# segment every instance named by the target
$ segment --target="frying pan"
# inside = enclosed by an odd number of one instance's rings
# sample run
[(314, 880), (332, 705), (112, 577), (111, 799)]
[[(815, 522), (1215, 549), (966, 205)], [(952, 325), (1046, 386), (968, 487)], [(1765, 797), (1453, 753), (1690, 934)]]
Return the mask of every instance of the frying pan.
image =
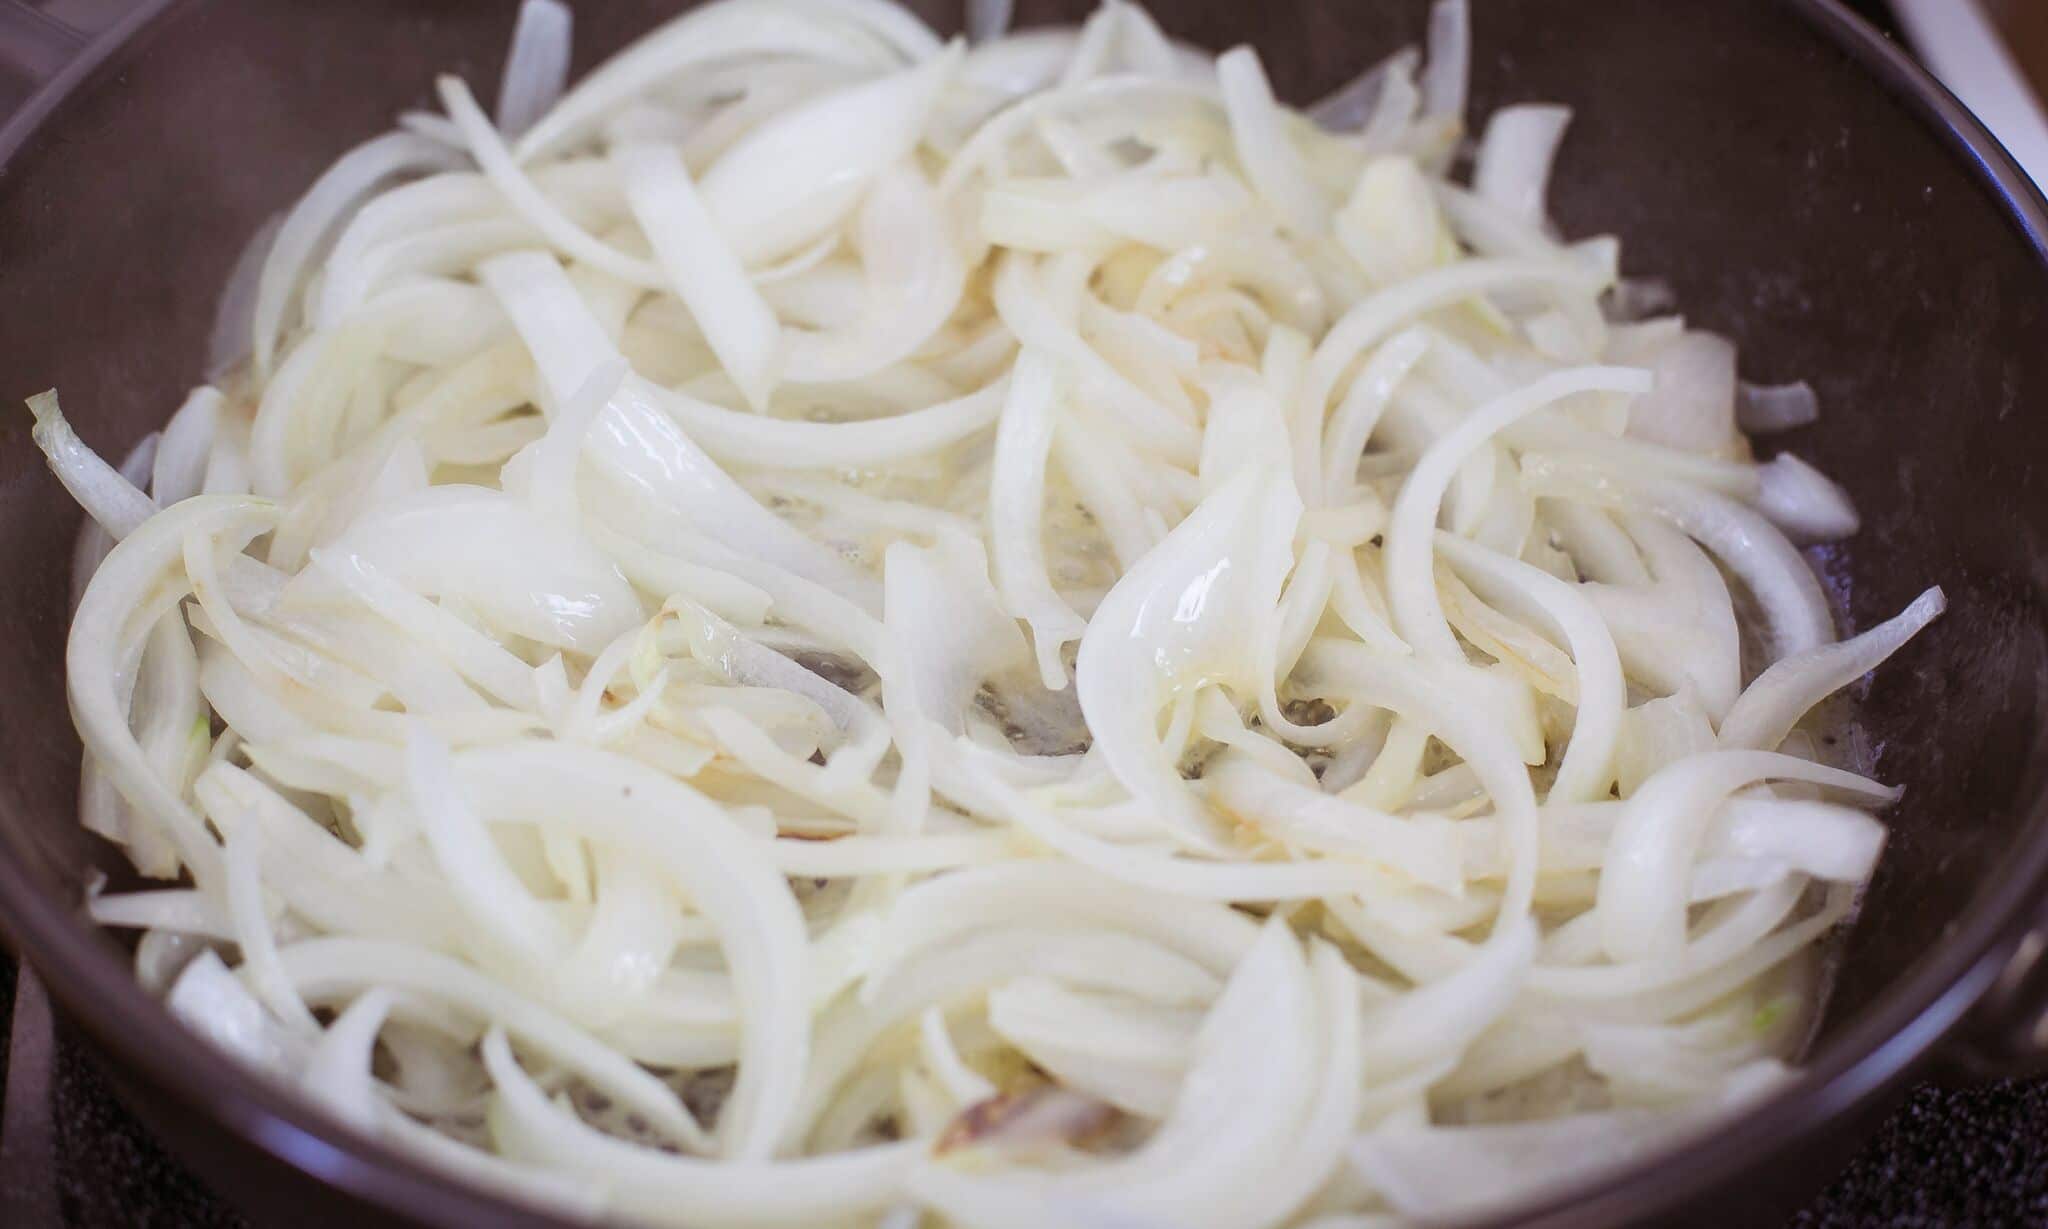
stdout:
[[(1629, 272), (1668, 278), (1693, 322), (1734, 336), (1749, 380), (1811, 380), (1825, 408), (1820, 423), (1777, 439), (1846, 484), (1866, 520), (1856, 538), (1814, 556), (1848, 625), (1868, 627), (1932, 582), (1948, 588), (1951, 613), (1869, 682), (1860, 703), (1877, 775), (1907, 789), (1802, 1075), (1738, 1122), (1663, 1158), (1524, 1208), (1516, 1223), (1541, 1226), (1771, 1222), (1824, 1181), (1908, 1080), (1932, 1069), (1993, 1074), (2041, 1070), (2048, 967), (2032, 934), (2048, 917), (2048, 319), (2048, 208), (1996, 145), (1933, 81), (1830, 0), (1489, 0), (1476, 6), (1475, 115), (1520, 99), (1565, 101), (1578, 115), (1557, 173), (1554, 210), (1569, 234), (1619, 234)], [(44, 86), (0, 134), (0, 361), (8, 402), (55, 383), (86, 440), (116, 456), (163, 420), (199, 374), (216, 295), (246, 237), (342, 150), (428, 99), (434, 72), (453, 68), (488, 92), (510, 32), (511, 0), (145, 0)], [(132, 981), (123, 944), (87, 923), (79, 905), (92, 870), (120, 871), (119, 858), (74, 822), (78, 747), (66, 716), (62, 677), (69, 548), (80, 519), (30, 447), (27, 414), (0, 414), (0, 713), (0, 927), (46, 981), (62, 1011), (102, 1048), (133, 1106), (188, 1162), (266, 1223), (545, 1226), (544, 1217), (453, 1185), (238, 1068), (180, 1028)], [(1158, 0), (1166, 27), (1210, 48), (1254, 42), (1284, 94), (1307, 102), (1421, 33), (1421, 0), (1351, 5), (1320, 0)], [(578, 6), (578, 72), (681, 6), (669, 0), (610, 0)], [(1022, 22), (1078, 19), (1080, 0), (1024, 0)]]

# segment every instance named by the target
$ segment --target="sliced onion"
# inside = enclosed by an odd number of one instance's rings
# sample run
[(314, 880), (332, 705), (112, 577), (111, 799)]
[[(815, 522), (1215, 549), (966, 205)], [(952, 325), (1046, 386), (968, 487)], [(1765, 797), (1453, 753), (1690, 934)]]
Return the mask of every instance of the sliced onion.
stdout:
[(1888, 801), (1894, 794), (1861, 777), (1778, 754), (1752, 751), (1717, 751), (1690, 756), (1662, 769), (1636, 791), (1613, 835), (1599, 890), (1600, 933), (1606, 950), (1617, 960), (1669, 957), (1684, 945), (1687, 878), (1707, 821), (1720, 801), (1744, 785), (1773, 778), (1809, 782)]
[(1491, 117), (1477, 155), (1473, 183), (1476, 193), (1523, 222), (1540, 227), (1548, 217), (1547, 200), (1551, 168), (1570, 118), (1570, 109), (1558, 106), (1526, 104), (1502, 108)]
[(1471, 14), (1468, 0), (1435, 0), (1430, 11), (1428, 27), (1428, 60), (1421, 77), (1422, 112), (1425, 116), (1457, 120), (1465, 114), (1471, 58)]
[(1743, 692), (1720, 725), (1719, 744), (1726, 749), (1774, 750), (1812, 706), (1876, 668), (1948, 608), (1944, 590), (1936, 586), (1922, 593), (1897, 616), (1846, 641), (1817, 647), (1775, 662)]
[(1778, 385), (1764, 385), (1742, 382), (1738, 384), (1737, 423), (1743, 431), (1753, 434), (1769, 434), (1798, 428), (1818, 421), (1820, 414), (1818, 398), (1813, 388), (1804, 381)]
[(1854, 534), (1861, 524), (1845, 491), (1798, 457), (1785, 452), (1761, 467), (1756, 506), (1780, 528), (1804, 540), (1834, 541)]
[(1276, 603), (1301, 505), (1292, 489), (1270, 472), (1247, 469), (1205, 502), (1121, 580), (1098, 609), (1081, 644), (1076, 673), (1077, 695), (1099, 751), (1124, 787), (1153, 807), (1177, 835), (1200, 846), (1215, 847), (1214, 821), (1203, 812), (1158, 743), (1157, 714), (1169, 692), (1205, 678), (1244, 677), (1252, 620)]
[(1328, 211), (1292, 142), (1258, 56), (1250, 47), (1237, 47), (1217, 59), (1217, 75), (1240, 161), (1252, 183), (1287, 223), (1305, 234), (1323, 228)]
[(455, 156), (440, 143), (411, 134), (395, 133), (366, 142), (335, 163), (285, 217), (264, 260), (252, 312), (252, 358), (259, 374), (270, 375), (289, 307), (289, 296), (297, 289), (320, 245), (329, 237), (337, 223), (375, 187), (390, 177), (453, 166)]
[(764, 407), (776, 379), (781, 341), (779, 322), (752, 284), (736, 255), (720, 234), (676, 151), (658, 146), (620, 146), (612, 154), (624, 182), (627, 198), (676, 293), (683, 299), (719, 359), (754, 409)]
[(1013, 0), (972, 0), (967, 7), (965, 26), (968, 37), (974, 44), (984, 44), (1008, 34), (1012, 19)]
[(556, 104), (566, 84), (570, 60), (573, 12), (562, 0), (522, 0), (502, 76), (495, 114), (498, 129), (515, 140)]
[(936, 97), (958, 70), (961, 54), (957, 45), (914, 68), (822, 97), (776, 118), (731, 148), (706, 172), (700, 185), (705, 205), (742, 260), (752, 264), (769, 262), (807, 245), (842, 220), (874, 178), (912, 152), (920, 140)]

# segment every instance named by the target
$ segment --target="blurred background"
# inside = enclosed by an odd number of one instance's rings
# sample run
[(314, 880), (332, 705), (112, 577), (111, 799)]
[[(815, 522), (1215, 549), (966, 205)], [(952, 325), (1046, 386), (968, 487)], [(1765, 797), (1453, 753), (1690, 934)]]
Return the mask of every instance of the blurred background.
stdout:
[[(245, 1223), (171, 1159), (120, 1106), (91, 1051), (55, 1019), (33, 976), (21, 975), (0, 949), (0, 1225), (12, 1229), (127, 1229), (142, 1226), (241, 1228)], [(1791, 1223), (1799, 1228), (2048, 1225), (2048, 1080), (1967, 1086), (1929, 1084), (1918, 1089), (1828, 1190)], [(1912, 51), (1992, 129), (2039, 183), (2048, 182), (2048, 0), (1839, 0)], [(0, 123), (28, 101), (39, 83), (56, 74), (94, 36), (160, 5), (154, 0), (0, 0)]]
[(2048, 184), (2048, 121), (2041, 101), (2048, 92), (2048, 4), (2040, 0), (1884, 0), (1865, 9), (1886, 10), (1920, 58), (1991, 128), (2038, 183)]
[(2020, 62), (2034, 82), (2048, 82), (2048, 7), (2037, 0), (1992, 0), (1986, 7), (1993, 20), (2001, 27)]

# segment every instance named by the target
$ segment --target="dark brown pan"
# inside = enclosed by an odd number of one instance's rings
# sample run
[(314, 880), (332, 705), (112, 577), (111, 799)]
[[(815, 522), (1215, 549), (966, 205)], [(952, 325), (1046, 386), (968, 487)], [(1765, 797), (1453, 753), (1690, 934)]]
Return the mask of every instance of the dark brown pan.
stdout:
[[(1578, 112), (1556, 181), (1556, 211), (1570, 233), (1619, 233), (1630, 273), (1668, 277), (1692, 320), (1738, 338), (1748, 379), (1809, 379), (1822, 395), (1823, 421), (1779, 440), (1848, 485), (1867, 526), (1823, 565), (1855, 626), (1892, 614), (1929, 582), (1948, 588), (1951, 613), (1875, 679), (1863, 704), (1882, 777), (1908, 789), (1807, 1070), (1782, 1096), (1671, 1159), (1527, 1211), (1520, 1224), (1591, 1226), (1635, 1221), (1764, 1224), (1823, 1182), (1906, 1080), (1933, 1067), (2011, 1073), (2042, 1064), (2032, 1034), (2048, 995), (2043, 968), (2016, 966), (2013, 952), (2048, 911), (2048, 619), (2048, 210), (1996, 145), (1936, 84), (1829, 0), (1479, 0), (1474, 114), (1514, 100), (1566, 101)], [(0, 400), (57, 385), (87, 441), (116, 454), (163, 421), (199, 370), (216, 294), (245, 238), (342, 150), (428, 99), (434, 72), (452, 68), (492, 87), (514, 9), (510, 0), (153, 0), (92, 46), (0, 135)], [(100, 1043), (136, 1108), (201, 1172), (270, 1224), (545, 1225), (544, 1219), (453, 1186), (248, 1075), (178, 1027), (132, 982), (121, 944), (87, 924), (78, 907), (89, 868), (117, 861), (74, 822), (77, 755), (61, 684), (69, 553), (79, 518), (29, 445), (25, 411), (0, 413), (0, 921), (69, 1017)], [(1423, 0), (1156, 0), (1166, 28), (1214, 48), (1254, 41), (1285, 95), (1306, 102), (1421, 32)], [(578, 71), (681, 6), (656, 0), (579, 4)], [(1080, 1), (1022, 2), (1025, 21), (1077, 18)]]

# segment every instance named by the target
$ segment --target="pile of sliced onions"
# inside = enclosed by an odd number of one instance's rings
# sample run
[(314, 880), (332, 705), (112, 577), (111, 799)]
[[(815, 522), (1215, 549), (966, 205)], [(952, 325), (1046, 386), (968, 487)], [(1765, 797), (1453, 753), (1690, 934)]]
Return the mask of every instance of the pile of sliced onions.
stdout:
[(562, 93), (571, 19), (559, 0), (527, 0), (493, 121), (454, 77), (445, 106), (349, 153), (257, 244), (224, 300), (214, 359), (226, 368), (122, 469), (104, 464), (39, 397), (35, 438), (93, 521), (67, 662), (85, 754), (82, 818), (165, 886), (92, 901), (101, 921), (145, 931), (137, 967), (194, 1029), (431, 1165), (568, 1213), (690, 1225), (1345, 1225), (1462, 1214), (1672, 1136), (1770, 1083), (1814, 1005), (1802, 962), (1849, 912), (1882, 847), (1885, 787), (1819, 758), (1815, 706), (1878, 665), (1943, 609), (1935, 589), (1894, 620), (1839, 644), (1825, 593), (1793, 543), (1854, 531), (1843, 493), (1791, 455), (1758, 465), (1742, 432), (1810, 422), (1811, 391), (1741, 385), (1730, 343), (1619, 302), (1616, 242), (1559, 238), (1544, 203), (1567, 112), (1514, 106), (1491, 117), (1469, 186), (1447, 179), (1466, 97), (1469, 13), (1440, 0), (1427, 54), (1399, 53), (1307, 118), (1280, 105), (1256, 53), (1195, 54), (1121, 0), (1074, 29), (1006, 33), (1008, 4), (974, 5), (976, 43), (945, 42), (884, 0), (723, 0), (690, 10)]

